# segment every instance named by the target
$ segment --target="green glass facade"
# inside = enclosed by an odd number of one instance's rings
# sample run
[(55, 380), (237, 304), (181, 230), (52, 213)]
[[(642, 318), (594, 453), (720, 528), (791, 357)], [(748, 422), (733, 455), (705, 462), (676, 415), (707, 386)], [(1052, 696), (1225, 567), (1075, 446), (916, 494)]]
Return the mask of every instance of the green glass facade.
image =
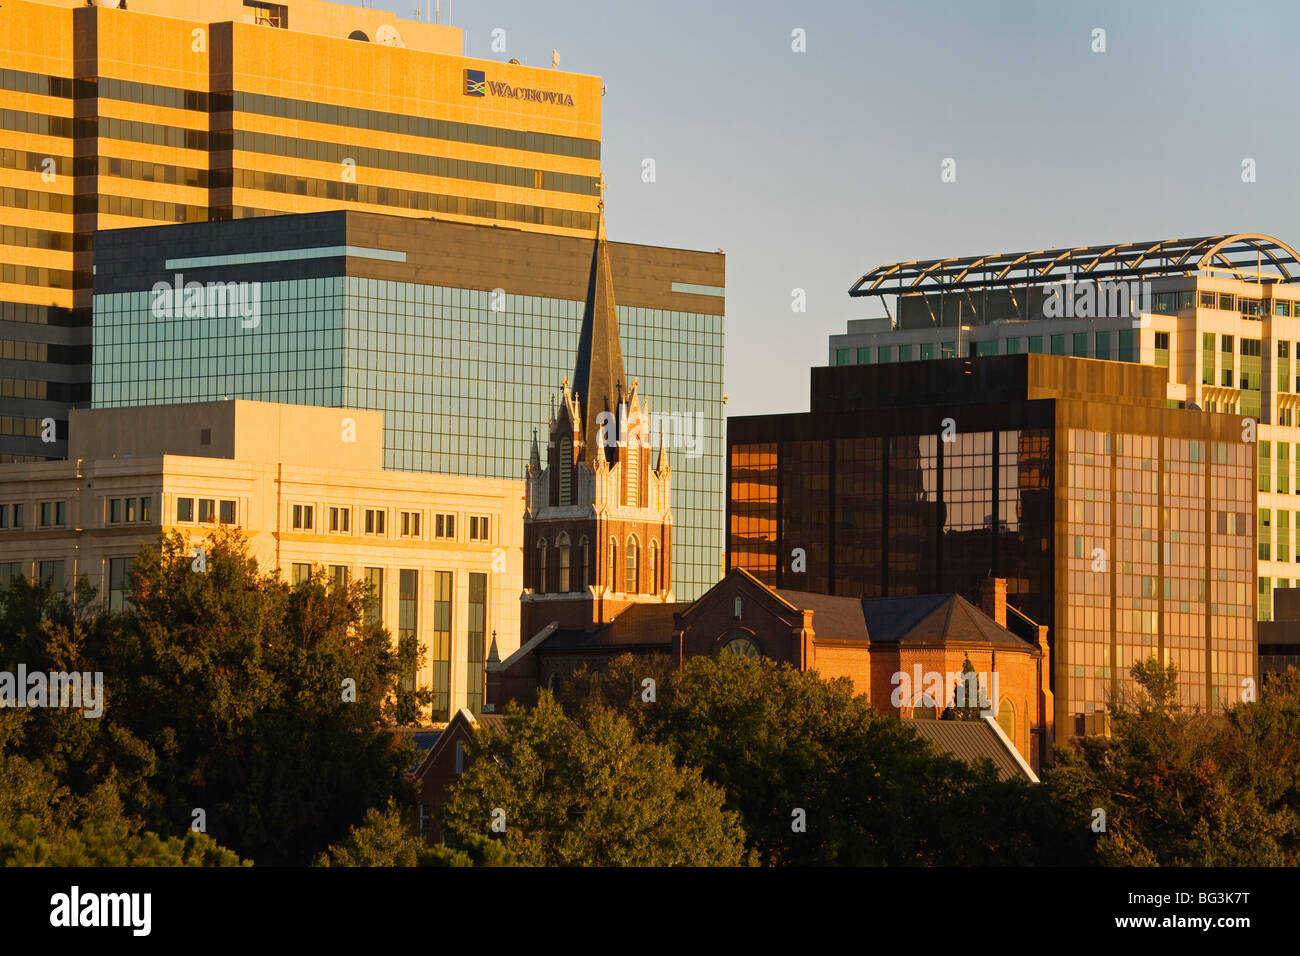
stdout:
[[(197, 402), (232, 398), (379, 410), (385, 414), (384, 466), (391, 469), (521, 479), (535, 428), (544, 435), (559, 381), (572, 373), (582, 319), (585, 288), (570, 295), (526, 295), (527, 275), (473, 277), (487, 289), (354, 275), (366, 267), (420, 273), (418, 255), (393, 252), (405, 235), (346, 242), (343, 218), (359, 214), (327, 214), (106, 232), (97, 257), (92, 398), (94, 407)], [(720, 296), (671, 292), (661, 298), (714, 305), (714, 312), (619, 304), (618, 312), (627, 373), (651, 399), (651, 411), (671, 416), (667, 437), (673, 471), (674, 587), (678, 600), (692, 600), (718, 580), (722, 544), (724, 445), (722, 413), (723, 321)], [(257, 317), (238, 313), (156, 316), (154, 284), (178, 272), (184, 281), (257, 283)], [(259, 225), (272, 233), (248, 251), (221, 256), (211, 237), (221, 231), (245, 233)], [(589, 263), (591, 242), (543, 236), (543, 242), (571, 244)], [(456, 224), (453, 229), (493, 237), (504, 231)], [(305, 220), (308, 228), (277, 236), (275, 228)], [(270, 251), (297, 240), (296, 257)], [(651, 247), (618, 247), (646, 251), (647, 271), (656, 267)], [(622, 296), (616, 267), (615, 300), (635, 303), (636, 296)], [(504, 241), (529, 241), (527, 234), (504, 233)], [(437, 222), (419, 225), (433, 230), (454, 225)]]

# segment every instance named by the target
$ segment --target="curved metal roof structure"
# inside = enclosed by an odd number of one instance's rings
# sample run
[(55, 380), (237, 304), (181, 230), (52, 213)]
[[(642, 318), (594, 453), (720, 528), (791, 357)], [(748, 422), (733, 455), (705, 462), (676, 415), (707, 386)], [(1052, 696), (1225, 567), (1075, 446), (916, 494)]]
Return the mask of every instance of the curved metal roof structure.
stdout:
[(1281, 240), (1262, 234), (1239, 233), (1187, 239), (1176, 239), (897, 263), (879, 266), (859, 278), (849, 289), (850, 296), (961, 292), (1005, 288), (1091, 278), (1112, 281), (1193, 274), (1206, 271), (1228, 271), (1245, 280), (1267, 280), (1287, 283), (1300, 282), (1300, 254)]

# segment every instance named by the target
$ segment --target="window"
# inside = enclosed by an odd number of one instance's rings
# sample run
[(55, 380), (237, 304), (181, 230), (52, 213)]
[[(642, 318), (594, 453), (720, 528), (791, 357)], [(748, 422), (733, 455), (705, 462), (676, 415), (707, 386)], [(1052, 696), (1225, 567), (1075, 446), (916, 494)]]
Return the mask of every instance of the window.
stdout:
[(1258, 491), (1271, 492), (1271, 466), (1272, 450), (1270, 441), (1259, 441), (1257, 445), (1258, 451), (1258, 487)]
[(229, 524), (233, 525), (235, 523), (236, 505), (235, 501), (231, 500), (220, 500), (219, 518), (220, 524)]
[(1272, 617), (1271, 610), (1271, 578), (1258, 578), (1258, 620), (1263, 621), (1270, 621)]
[(138, 499), (134, 498), (125, 499), (125, 520), (128, 522), (135, 522), (137, 519), (137, 503)]
[(209, 523), (215, 521), (216, 517), (216, 504), (214, 499), (199, 499), (199, 523)]
[(1277, 513), (1277, 521), (1278, 527), (1277, 532), (1276, 561), (1290, 561), (1290, 530), (1289, 525), (1290, 511), (1279, 509)]
[(1222, 310), (1233, 310), (1235, 305), (1234, 300), (1234, 295), (1227, 293), (1219, 293), (1218, 298), (1218, 308)]
[(546, 558), (547, 544), (546, 539), (541, 539), (538, 543), (536, 549), (536, 585), (535, 589), (537, 594), (542, 594), (546, 593), (546, 581), (547, 575)]
[(1118, 334), (1118, 360), (1124, 362), (1137, 362), (1137, 357), (1136, 350), (1134, 344), (1134, 334), (1132, 330), (1120, 330)]
[(1076, 357), (1088, 357), (1087, 344), (1087, 332), (1082, 333), (1074, 333), (1072, 339), (1072, 355)]
[(1258, 516), (1258, 557), (1262, 560), (1270, 560), (1271, 542), (1271, 509), (1259, 509)]
[(1215, 308), (1216, 301), (1214, 293), (1206, 291), (1201, 291), (1199, 297), (1199, 307), (1204, 308)]
[(177, 522), (189, 522), (193, 521), (194, 509), (194, 499), (190, 498), (177, 498)]
[(1020, 354), (1021, 350), (1021, 338), (1017, 337), (1012, 337), (1007, 339), (1006, 340), (1006, 354)]
[(146, 523), (151, 520), (151, 497), (146, 496), (140, 498), (140, 505), (139, 522)]
[(350, 530), (350, 508), (330, 507), (330, 531), (338, 533), (348, 533)]
[[(559, 452), (559, 462), (560, 466), (558, 474), (559, 492), (558, 498), (560, 506), (569, 506), (572, 502), (572, 486), (573, 464), (572, 438), (566, 434), (560, 439)], [(475, 519), (471, 518), (470, 540), (486, 540), (486, 531), (481, 539), (475, 537)]]
[(38, 573), (41, 584), (51, 587), (56, 591), (62, 591), (64, 587), (64, 560), (52, 560), (50, 561), (42, 561), (38, 563)]
[(567, 534), (562, 532), (557, 539), (557, 547), (559, 554), (559, 573), (558, 592), (563, 593), (570, 592), (570, 540)]
[(399, 718), (413, 719), (415, 715), (412, 695), (415, 688), (419, 653), (417, 641), (419, 609), (418, 582), (419, 571), (412, 569), (400, 569), (399, 574), (399, 589), (398, 652), (401, 671), (398, 699)]
[(1056, 355), (1065, 355), (1065, 338), (1064, 334), (1055, 334), (1050, 336), (1051, 354)]
[(468, 710), (477, 715), (481, 713), (485, 689), (486, 627), (487, 595), (487, 573), (470, 573), (467, 630), (467, 657), (466, 694)]
[(120, 612), (126, 608), (127, 580), (131, 558), (109, 558), (108, 567), (108, 604), (110, 612)]
[(836, 364), (839, 366), (843, 366), (851, 364), (851, 350), (846, 348), (836, 350)]
[(614, 590), (617, 580), (617, 543), (615, 539), (611, 538), (609, 542), (608, 557), (607, 585), (610, 590)]
[(940, 348), (940, 357), (943, 359), (948, 359), (956, 357), (956, 342), (948, 341), (950, 342), (942, 342)]
[(625, 565), (625, 593), (630, 594), (639, 593), (638, 569), (639, 549), (637, 539), (633, 536), (628, 538)]
[(1275, 300), (1275, 315), (1282, 316), (1287, 316), (1291, 314), (1289, 303), (1285, 301)]
[(1290, 443), (1284, 442), (1277, 442), (1277, 467), (1276, 490), (1280, 493), (1289, 493), (1290, 462), (1289, 457)]
[(123, 519), (123, 500), (119, 498), (109, 499), (108, 518), (109, 523), (120, 523)]
[(420, 537), (420, 513), (402, 511), (400, 515), (401, 536), (406, 537)]
[(435, 517), (435, 532), (434, 537), (442, 539), (455, 539), (455, 514), (437, 514)]
[(922, 360), (932, 360), (935, 356), (935, 343), (922, 343), (920, 347), (920, 355)]
[(899, 345), (899, 362), (910, 362), (913, 358), (913, 345)]
[(877, 348), (877, 359), (878, 363), (888, 363), (892, 361), (892, 346), (881, 346)]
[(1032, 354), (1042, 354), (1044, 353), (1042, 336), (1029, 336), (1029, 352)]
[(365, 533), (371, 534), (384, 535), (386, 511), (378, 509), (366, 509), (365, 514)]
[(630, 437), (626, 444), (626, 458), (623, 471), (624, 487), (624, 504), (630, 507), (642, 507), (640, 475), (641, 445), (638, 437)]
[(40, 507), (40, 527), (63, 527), (66, 523), (66, 502), (62, 501), (55, 502), (41, 502)]
[(861, 347), (856, 349), (856, 356), (857, 364), (870, 364), (871, 359), (870, 358), (871, 353), (869, 347)]
[(481, 541), (485, 542), (489, 540), (489, 518), (485, 516), (470, 516), (469, 537), (471, 541)]
[(659, 549), (656, 540), (651, 540), (649, 547), (649, 572), (650, 592), (657, 594), (662, 588), (660, 572), (659, 555)]
[(1111, 333), (1107, 331), (1096, 332), (1095, 341), (1096, 358), (1108, 360), (1111, 359)]
[(738, 620), (742, 619), (743, 609), (743, 600), (741, 596), (737, 596), (734, 600), (733, 609), (734, 617)]
[(1215, 377), (1215, 349), (1215, 333), (1202, 333), (1202, 369), (1201, 384), (1213, 384)]
[(1158, 349), (1169, 350), (1169, 332), (1155, 332), (1155, 348)]
[(576, 590), (581, 591), (585, 590), (590, 583), (590, 565), (589, 542), (585, 536), (580, 541), (579, 549), (580, 559), (580, 567)]
[(1234, 353), (1234, 340), (1232, 335), (1221, 335), (1220, 340), (1220, 351), (1226, 353)]
[(10, 586), (15, 579), (22, 577), (22, 562), (0, 562), (0, 591), (2, 591)]
[(298, 530), (311, 530), (313, 523), (313, 506), (307, 505), (293, 505), (292, 510), (292, 528)]
[(377, 567), (365, 567), (363, 571), (363, 580), (374, 597), (374, 601), (367, 614), (367, 622), (373, 625), (381, 625), (384, 595), (384, 569)]
[(464, 760), (465, 754), (463, 738), (458, 738), (455, 743), (455, 771), (457, 775), (463, 774), (464, 768)]
[(434, 615), (432, 653), (433, 683), (433, 720), (445, 720), (449, 718), (451, 641), (452, 623), (452, 572), (436, 571), (434, 575)]
[(348, 566), (344, 565), (329, 565), (329, 576), (331, 585), (333, 589), (341, 590), (346, 588), (350, 578), (350, 570)]
[(1162, 314), (1172, 313), (1174, 310), (1174, 295), (1171, 293), (1160, 293), (1155, 296), (1155, 312)]
[(310, 579), (312, 567), (310, 563), (293, 563), (291, 567), (291, 581), (294, 586)]

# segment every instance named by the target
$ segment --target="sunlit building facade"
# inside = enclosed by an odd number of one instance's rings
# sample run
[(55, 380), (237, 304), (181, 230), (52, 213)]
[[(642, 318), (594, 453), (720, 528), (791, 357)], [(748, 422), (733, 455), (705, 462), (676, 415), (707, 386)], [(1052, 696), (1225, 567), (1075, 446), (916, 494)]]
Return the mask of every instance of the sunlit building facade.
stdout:
[(204, 222), (344, 208), (499, 225), (565, 236), (591, 235), (595, 227), (600, 163), (601, 89), (600, 77), (464, 57), (462, 31), (452, 26), (399, 19), (387, 10), (317, 0), (10, 0), (0, 7), (0, 261), (0, 461), (65, 457), (68, 408), (89, 404), (92, 267), (94, 231), (147, 224)]
[(1154, 655), (1178, 666), (1181, 698), (1187, 706), (1218, 707), (1238, 700), (1247, 678), (1255, 680), (1255, 447), (1244, 440), (1237, 417), (1168, 408), (1160, 368), (1030, 355), (814, 370), (809, 414), (738, 417), (728, 420), (728, 562), (772, 586), (863, 597), (953, 592), (977, 598), (980, 579), (1006, 578), (1007, 603), (1050, 629), (1056, 728), (1065, 735), (1104, 732), (1110, 698), (1128, 684), (1131, 664)]

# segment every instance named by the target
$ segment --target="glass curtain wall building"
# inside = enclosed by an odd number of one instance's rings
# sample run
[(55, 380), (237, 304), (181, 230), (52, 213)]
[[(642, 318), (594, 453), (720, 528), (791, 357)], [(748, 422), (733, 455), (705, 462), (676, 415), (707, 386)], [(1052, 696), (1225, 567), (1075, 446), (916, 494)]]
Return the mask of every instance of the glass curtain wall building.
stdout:
[[(102, 232), (97, 243), (93, 391), (94, 407), (176, 403), (239, 398), (384, 411), (384, 468), (522, 480), (535, 424), (554, 414), (555, 380), (570, 369), (577, 349), (594, 240), (541, 235), (517, 230), (347, 212)], [(721, 565), (723, 496), (722, 417), (724, 257), (720, 254), (611, 243), (610, 252), (625, 354), (651, 399), (653, 441), (663, 425), (673, 467), (675, 595), (690, 601), (718, 579)]]
[(838, 366), (905, 362), (962, 356), (1039, 353), (1140, 363), (1161, 369), (1168, 404), (1250, 418), (1257, 428), (1258, 480), (1255, 521), (1258, 534), (1256, 583), (1258, 620), (1272, 620), (1273, 590), (1300, 587), (1300, 488), (1293, 474), (1300, 429), (1300, 256), (1281, 239), (1257, 234), (1229, 235), (891, 264), (874, 268), (852, 285), (850, 296), (881, 298), (887, 317), (849, 321), (847, 332), (830, 337), (830, 364)]
[(1213, 707), (1239, 700), (1245, 678), (1257, 679), (1253, 617), (1255, 451), (1233, 417), (1166, 408), (1161, 377), (1156, 369), (1042, 356), (1017, 356), (860, 368), (814, 368), (811, 413), (729, 418), (728, 564), (751, 571), (770, 586), (863, 597), (956, 592), (978, 601), (982, 578), (1006, 578), (1008, 603), (1050, 628), (1057, 731), (1066, 735), (1102, 732), (1110, 696), (1128, 681), (1131, 664), (1153, 655), (1177, 665), (1183, 703)]

